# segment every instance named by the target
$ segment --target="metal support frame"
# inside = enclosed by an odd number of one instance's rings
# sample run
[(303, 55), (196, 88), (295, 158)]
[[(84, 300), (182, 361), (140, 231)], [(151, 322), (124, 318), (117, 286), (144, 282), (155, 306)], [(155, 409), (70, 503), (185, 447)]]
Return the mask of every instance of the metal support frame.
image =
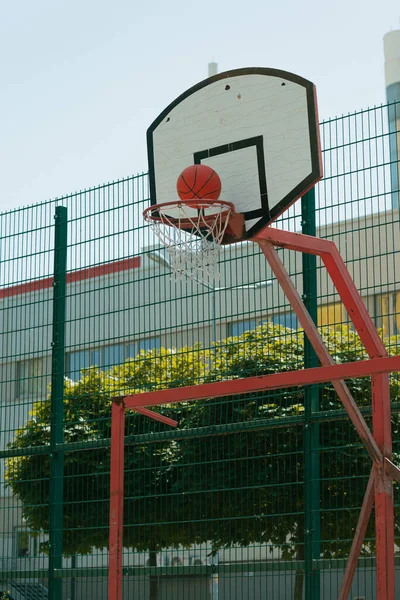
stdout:
[[(315, 567), (320, 557), (320, 532), (321, 528), (320, 505), (320, 439), (320, 425), (312, 419), (319, 409), (319, 390), (318, 385), (310, 385), (305, 387), (304, 394), (304, 436), (303, 449), (304, 471), (304, 584), (305, 598), (320, 600), (321, 586), (320, 570)], [(303, 253), (302, 258), (303, 292), (302, 296), (305, 307), (314, 323), (317, 323), (317, 279), (316, 256)], [(302, 197), (301, 202), (302, 233), (307, 235), (316, 236), (315, 186)], [(304, 336), (304, 368), (318, 367), (318, 357), (305, 333)]]
[(56, 571), (62, 569), (63, 547), (63, 522), (64, 450), (60, 448), (64, 441), (64, 380), (65, 358), (65, 321), (66, 287), (67, 235), (67, 207), (59, 206), (55, 209), (54, 258), (53, 301), (52, 352), (51, 393), (50, 456), (49, 503), (49, 553), (48, 586), (49, 600), (57, 600), (62, 597), (62, 580), (56, 577)]
[[(385, 459), (391, 459), (392, 451), (389, 377), (388, 373), (372, 374), (371, 381), (372, 386), (373, 436), (361, 415), (344, 381), (334, 381), (333, 385), (349, 415), (367, 451), (373, 460), (376, 533), (376, 592), (377, 600), (395, 600), (394, 547), (394, 537), (393, 472), (389, 472)], [(367, 352), (372, 360), (388, 356), (381, 339), (335, 244), (327, 240), (266, 228), (257, 240), (272, 269), (277, 277), (322, 364), (334, 364), (330, 356), (303, 304), (298, 302), (299, 297), (272, 245), (284, 247), (290, 249), (320, 256), (362, 341)], [(346, 589), (351, 589), (351, 584), (359, 554), (350, 554), (351, 563), (346, 570), (339, 596), (339, 600), (346, 600)], [(366, 509), (364, 518), (368, 521), (370, 514)], [(396, 479), (400, 481), (400, 471), (396, 472)]]
[[(267, 227), (251, 240), (258, 244), (287, 297), (322, 366), (301, 370), (150, 392), (146, 392), (114, 399), (112, 413), (110, 494), (110, 521), (109, 600), (122, 600), (123, 475), (124, 465), (124, 410), (132, 409), (174, 426), (178, 423), (143, 407), (253, 392), (284, 387), (307, 385), (331, 381), (372, 461), (372, 469), (339, 596), (339, 600), (347, 600), (352, 583), (374, 499), (376, 520), (376, 600), (395, 600), (394, 577), (394, 535), (393, 478), (400, 482), (400, 470), (390, 461), (392, 453), (390, 411), (389, 376), (390, 371), (400, 371), (400, 356), (389, 357), (366, 308), (334, 243), (323, 239)], [(307, 254), (320, 256), (365, 347), (370, 359), (335, 365), (312, 319), (276, 251), (274, 245)], [(371, 376), (372, 390), (373, 435), (343, 379), (348, 378)]]

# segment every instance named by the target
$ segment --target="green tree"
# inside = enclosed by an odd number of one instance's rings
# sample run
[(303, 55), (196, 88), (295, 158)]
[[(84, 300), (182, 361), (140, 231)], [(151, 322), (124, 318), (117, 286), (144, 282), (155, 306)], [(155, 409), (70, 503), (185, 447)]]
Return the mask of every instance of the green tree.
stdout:
[[(134, 359), (128, 360), (124, 365), (102, 372), (95, 368), (84, 370), (79, 382), (65, 381), (64, 396), (65, 442), (95, 442), (111, 438), (111, 397), (118, 395), (194, 384), (203, 380), (208, 363), (208, 354), (198, 346), (190, 348), (143, 351)], [(124, 547), (150, 552), (150, 565), (155, 566), (156, 553), (162, 548), (190, 543), (183, 526), (177, 530), (170, 527), (164, 504), (177, 471), (172, 468), (179, 458), (179, 447), (173, 442), (162, 442), (151, 444), (137, 444), (127, 445), (125, 454)], [(97, 448), (89, 450), (66, 453), (64, 473), (64, 555), (87, 554), (108, 546), (110, 448)], [(8, 461), (7, 481), (13, 492), (21, 500), (27, 525), (34, 531), (49, 531), (49, 492), (50, 458), (48, 454), (15, 457)], [(30, 420), (17, 433), (10, 447), (15, 449), (48, 445), (50, 441), (50, 399), (35, 403)], [(126, 435), (134, 439), (134, 435), (170, 428), (129, 410), (126, 419)], [(157, 578), (152, 578), (150, 588), (150, 600), (157, 598), (158, 588)], [(180, 409), (175, 408), (179, 420)], [(168, 415), (174, 409), (167, 408)]]
[[(167, 415), (174, 414), (183, 429), (190, 429), (193, 435), (181, 439), (147, 443), (135, 441), (135, 435), (162, 430), (165, 426), (129, 411), (125, 433), (134, 437), (126, 448), (124, 522), (124, 547), (149, 552), (154, 565), (155, 553), (161, 549), (205, 542), (212, 543), (214, 551), (235, 545), (266, 544), (284, 559), (301, 558), (304, 540), (303, 513), (303, 430), (304, 388), (287, 388), (281, 390), (199, 401), (158, 408)], [(268, 324), (216, 344), (212, 352), (206, 352), (198, 346), (177, 351), (164, 349), (146, 352), (107, 372), (90, 369), (84, 372), (79, 382), (65, 382), (65, 442), (101, 441), (110, 437), (110, 397), (117, 395), (251, 376), (303, 368), (303, 333)], [(323, 422), (320, 427), (321, 455), (321, 532), (323, 557), (347, 556), (371, 464), (351, 424), (343, 420)], [(65, 461), (64, 554), (84, 554), (108, 545), (109, 479), (109, 449), (99, 448), (94, 450), (67, 453)], [(32, 530), (48, 530), (48, 495), (49, 459), (47, 455), (32, 455), (10, 459), (7, 473), (9, 485), (22, 502), (24, 516)], [(50, 402), (46, 400), (36, 404), (31, 419), (16, 435), (12, 449), (49, 444)], [(338, 363), (365, 358), (359, 338), (348, 328), (326, 330), (324, 334), (330, 352)], [(369, 380), (348, 382), (359, 406), (371, 404)], [(327, 411), (341, 407), (331, 385), (320, 385), (320, 408)], [(394, 375), (391, 380), (393, 398), (398, 397), (399, 379)], [(373, 532), (370, 527), (365, 552), (373, 551)], [(156, 600), (158, 591), (156, 580), (152, 580), (150, 598)], [(393, 420), (394, 436), (399, 432), (398, 417)], [(391, 352), (398, 353), (397, 341), (391, 340)], [(400, 536), (396, 523), (396, 540)]]

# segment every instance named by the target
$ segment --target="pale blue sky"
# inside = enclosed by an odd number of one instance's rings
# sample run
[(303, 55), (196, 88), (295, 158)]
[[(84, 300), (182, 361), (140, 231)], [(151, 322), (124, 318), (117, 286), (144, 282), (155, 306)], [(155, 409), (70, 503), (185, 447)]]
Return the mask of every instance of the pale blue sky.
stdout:
[(44, 200), (142, 171), (147, 171), (145, 132), (148, 126), (164, 107), (184, 90), (207, 76), (207, 65), (214, 57), (221, 71), (246, 66), (265, 66), (289, 70), (310, 79), (317, 85), (320, 117), (325, 118), (385, 102), (382, 35), (399, 25), (400, 6), (398, 0), (341, 0), (269, 1), (205, 0), (195, 3), (181, 0), (137, 2), (125, 0), (16, 0), (1, 2), (0, 29), (1, 124), (0, 129), (0, 210)]

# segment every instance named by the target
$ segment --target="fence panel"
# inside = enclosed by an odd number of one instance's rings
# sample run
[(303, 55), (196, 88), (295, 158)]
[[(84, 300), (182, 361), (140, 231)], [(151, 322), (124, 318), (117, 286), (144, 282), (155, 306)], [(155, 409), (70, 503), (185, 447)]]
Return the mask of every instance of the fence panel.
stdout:
[[(112, 396), (303, 368), (315, 362), (292, 310), (255, 243), (244, 243), (222, 248), (219, 280), (212, 284), (172, 280), (168, 256), (143, 223), (141, 213), (148, 204), (147, 175), (140, 175), (0, 215), (0, 591), (15, 600), (32, 596), (62, 600), (107, 599), (111, 400)], [(272, 597), (278, 600), (336, 599), (370, 471), (370, 461), (330, 384), (172, 405), (158, 410), (180, 422), (176, 430), (129, 411), (126, 422), (123, 585), (124, 598), (226, 600)], [(389, 129), (387, 116), (395, 105), (369, 109), (320, 124), (325, 176), (316, 188), (315, 207), (309, 194), (278, 221), (278, 226), (335, 241), (390, 353), (400, 354), (400, 243), (398, 193), (393, 165), (399, 166), (392, 121)], [(279, 254), (316, 321), (335, 361), (365, 359), (365, 352), (319, 259), (303, 261), (299, 254), (280, 249)], [(57, 416), (51, 404), (55, 211), (65, 205), (68, 214), (63, 417), (63, 468), (54, 458), (51, 429)], [(372, 517), (351, 597), (375, 598), (374, 522)], [(369, 425), (371, 420), (370, 382), (359, 379), (348, 384)], [(399, 456), (399, 377), (394, 373), (391, 383), (395, 459)], [(62, 557), (56, 545), (49, 548), (50, 514), (62, 515)], [(50, 494), (50, 473), (62, 469), (63, 495)], [(396, 512), (400, 505), (399, 490), (395, 485)], [(400, 566), (396, 566), (397, 586), (400, 590)], [(400, 543), (397, 517), (395, 538)]]

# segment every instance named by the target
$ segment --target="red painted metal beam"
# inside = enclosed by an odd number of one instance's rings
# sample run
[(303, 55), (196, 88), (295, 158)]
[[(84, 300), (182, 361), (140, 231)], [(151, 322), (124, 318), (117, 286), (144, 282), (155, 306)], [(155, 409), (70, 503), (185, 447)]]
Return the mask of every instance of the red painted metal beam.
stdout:
[[(388, 600), (394, 600), (395, 592), (394, 547), (394, 512), (393, 481), (385, 463), (379, 469), (379, 465), (375, 465), (375, 512), (376, 534), (376, 593), (378, 599), (384, 598)], [(388, 374), (377, 374), (372, 377), (372, 420), (374, 436), (385, 458), (391, 459), (392, 455), (390, 392), (389, 378)]]
[(108, 600), (122, 600), (122, 569), (123, 547), (123, 509), (124, 487), (124, 443), (125, 409), (122, 399), (114, 399), (112, 406), (111, 447), (110, 476), (110, 517), (109, 540), (109, 561), (108, 584)]
[(392, 478), (386, 473), (384, 468), (380, 469), (374, 465), (375, 503), (376, 543), (376, 596), (378, 600), (395, 600), (395, 579), (394, 556), (394, 513), (393, 490)]
[(348, 600), (353, 580), (366, 532), (372, 509), (374, 497), (374, 472), (371, 471), (359, 517), (352, 545), (348, 559), (343, 579), (338, 598), (338, 600)]
[(270, 227), (266, 227), (252, 238), (252, 241), (259, 243), (262, 242), (268, 242), (278, 247), (288, 248), (287, 249), (320, 256), (324, 253), (328, 253), (331, 252), (332, 247), (335, 247), (334, 243), (331, 241), (303, 234), (286, 231)]
[(235, 379), (171, 389), (167, 389), (141, 393), (124, 397), (125, 407), (129, 408), (160, 405), (210, 398), (227, 396), (283, 388), (307, 385), (357, 377), (367, 377), (372, 374), (385, 372), (400, 371), (400, 355), (381, 358), (347, 363), (279, 373), (239, 379)]

